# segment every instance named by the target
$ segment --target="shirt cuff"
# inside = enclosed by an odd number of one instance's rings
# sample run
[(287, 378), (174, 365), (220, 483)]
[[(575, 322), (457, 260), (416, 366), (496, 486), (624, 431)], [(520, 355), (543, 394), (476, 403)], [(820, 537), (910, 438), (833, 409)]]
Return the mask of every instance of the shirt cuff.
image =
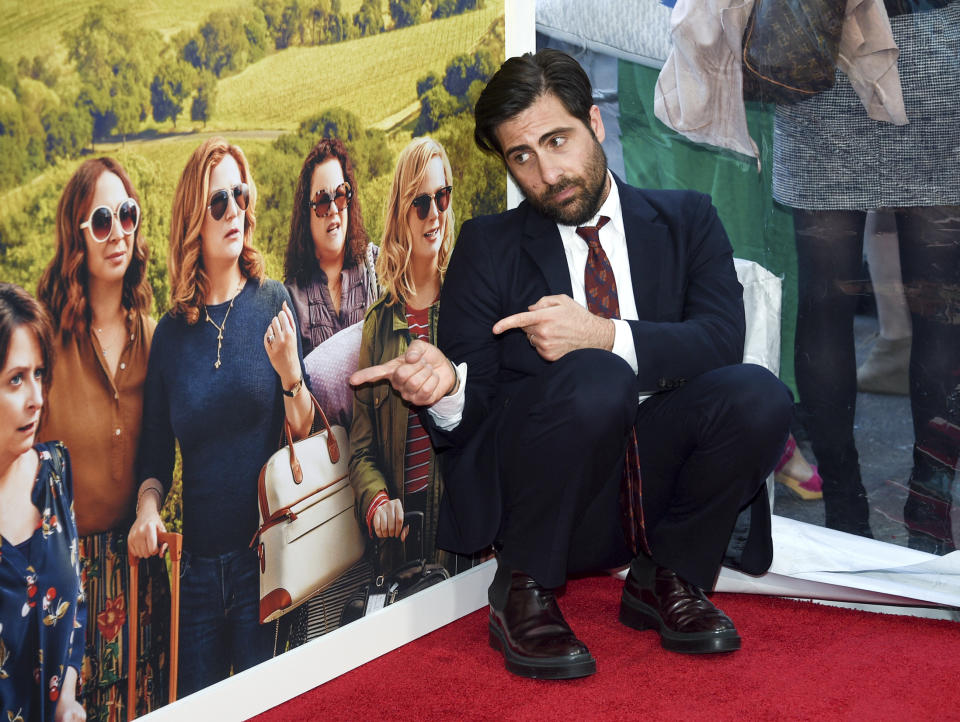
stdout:
[(457, 391), (451, 395), (443, 397), (427, 409), (438, 428), (444, 431), (450, 431), (456, 428), (462, 419), (463, 410), (465, 405), (465, 390), (467, 379), (467, 363), (463, 362), (455, 367), (459, 383)]
[(386, 492), (381, 490), (373, 498), (368, 508), (366, 515), (366, 520), (369, 536), (374, 538), (375, 534), (372, 527), (372, 520), (377, 509), (389, 501), (389, 498)]
[(613, 345), (612, 352), (625, 360), (633, 370), (634, 374), (638, 374), (638, 361), (632, 332), (627, 321), (620, 319), (613, 319), (615, 327), (615, 337)]

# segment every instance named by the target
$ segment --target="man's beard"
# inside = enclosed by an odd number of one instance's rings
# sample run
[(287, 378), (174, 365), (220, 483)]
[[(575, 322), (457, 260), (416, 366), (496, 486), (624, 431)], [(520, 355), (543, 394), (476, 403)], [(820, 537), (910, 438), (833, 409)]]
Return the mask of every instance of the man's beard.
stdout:
[[(531, 205), (544, 216), (559, 224), (578, 226), (593, 218), (599, 210), (603, 200), (607, 177), (607, 167), (605, 154), (600, 143), (594, 138), (592, 150), (589, 156), (582, 176), (565, 175), (556, 183), (547, 187), (538, 197), (518, 182), (518, 185)], [(564, 203), (556, 203), (551, 201), (557, 194), (571, 187), (579, 187), (579, 192)]]

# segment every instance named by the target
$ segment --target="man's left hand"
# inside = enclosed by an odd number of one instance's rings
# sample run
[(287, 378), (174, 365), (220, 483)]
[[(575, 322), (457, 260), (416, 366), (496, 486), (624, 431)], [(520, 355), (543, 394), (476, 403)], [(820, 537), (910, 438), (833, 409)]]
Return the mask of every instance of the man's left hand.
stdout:
[(572, 350), (584, 348), (598, 348), (612, 351), (615, 335), (615, 326), (612, 321), (595, 315), (566, 295), (544, 296), (530, 307), (528, 311), (512, 315), (498, 321), (493, 327), (493, 333), (500, 334), (512, 328), (521, 328), (531, 344), (541, 357), (549, 361), (556, 361)]

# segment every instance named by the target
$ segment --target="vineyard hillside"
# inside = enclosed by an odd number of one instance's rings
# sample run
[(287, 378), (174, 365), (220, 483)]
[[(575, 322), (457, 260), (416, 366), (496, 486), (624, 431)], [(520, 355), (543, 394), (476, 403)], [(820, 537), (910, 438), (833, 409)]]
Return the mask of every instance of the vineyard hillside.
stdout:
[(343, 107), (357, 114), (368, 127), (417, 101), (416, 82), (430, 71), (441, 73), (453, 57), (480, 42), (496, 17), (503, 14), (503, 3), (491, 2), (484, 9), (373, 36), (325, 46), (291, 48), (266, 57), (240, 73), (219, 82), (215, 115), (208, 125), (215, 128), (270, 128), (292, 130), (304, 118), (332, 106)]

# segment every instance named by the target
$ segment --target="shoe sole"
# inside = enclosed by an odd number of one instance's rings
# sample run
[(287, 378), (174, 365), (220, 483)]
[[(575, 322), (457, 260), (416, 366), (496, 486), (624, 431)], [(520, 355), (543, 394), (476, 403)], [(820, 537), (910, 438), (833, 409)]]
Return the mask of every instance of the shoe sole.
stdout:
[(711, 632), (683, 633), (676, 632), (666, 627), (656, 610), (631, 596), (622, 594), (619, 621), (629, 627), (641, 631), (651, 629), (658, 631), (661, 639), (661, 646), (670, 651), (689, 654), (702, 654), (732, 652), (741, 649), (741, 639), (734, 629)]
[(775, 476), (775, 481), (787, 489), (796, 497), (801, 500), (806, 501), (818, 500), (823, 498), (823, 491), (814, 491), (804, 488), (799, 480), (782, 472), (778, 472)]
[(518, 655), (512, 651), (502, 637), (500, 632), (494, 625), (489, 624), (489, 644), (495, 650), (503, 654), (506, 670), (518, 676), (534, 679), (551, 679), (555, 680), (581, 678), (596, 673), (596, 660), (588, 653), (574, 657), (552, 658), (531, 658)]

